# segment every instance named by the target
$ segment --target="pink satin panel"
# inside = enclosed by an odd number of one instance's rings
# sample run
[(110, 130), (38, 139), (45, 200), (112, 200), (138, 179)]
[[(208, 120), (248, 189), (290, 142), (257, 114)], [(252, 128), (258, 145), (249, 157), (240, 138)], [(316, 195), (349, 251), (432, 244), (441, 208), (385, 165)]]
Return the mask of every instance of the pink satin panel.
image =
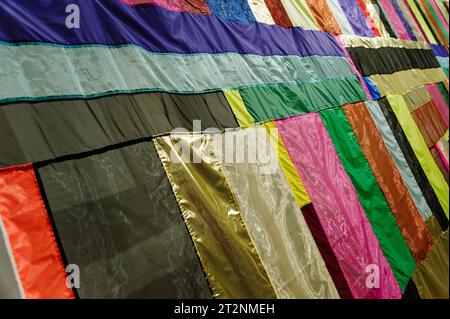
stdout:
[[(386, 259), (382, 252), (377, 239), (359, 201), (355, 190), (341, 163), (319, 115), (314, 112), (306, 115), (275, 121), (281, 136), (311, 199), (328, 240), (334, 252), (352, 293), (355, 298), (401, 298), (401, 291)], [(376, 265), (379, 270), (379, 288), (367, 288), (366, 281), (368, 274), (366, 270), (369, 265)]]
[(427, 84), (427, 88), (437, 108), (445, 123), (448, 129), (449, 125), (449, 107), (448, 107), (446, 102), (442, 96), (440, 91), (436, 84)]
[(133, 6), (145, 4), (148, 5), (152, 5), (159, 6), (172, 11), (181, 12), (182, 10), (181, 5), (179, 0), (124, 0), (122, 1), (126, 3)]
[(379, 2), (384, 10), (388, 16), (388, 18), (392, 25), (396, 33), (399, 37), (400, 39), (405, 40), (411, 40), (401, 20), (391, 2), (391, 0), (379, 0)]

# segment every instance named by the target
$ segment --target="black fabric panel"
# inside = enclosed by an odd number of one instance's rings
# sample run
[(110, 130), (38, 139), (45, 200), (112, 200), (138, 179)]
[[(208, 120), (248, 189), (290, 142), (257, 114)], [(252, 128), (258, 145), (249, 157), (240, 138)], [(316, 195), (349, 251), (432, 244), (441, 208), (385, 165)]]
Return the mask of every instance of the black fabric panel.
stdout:
[(364, 76), (368, 76), (376, 74), (391, 74), (400, 71), (412, 69), (419, 69), (440, 68), (440, 65), (432, 50), (399, 48), (389, 47), (376, 48), (354, 47), (348, 47), (347, 49), (352, 59), (359, 71)]
[(441, 206), (438, 199), (417, 158), (403, 131), (401, 126), (396, 117), (387, 99), (382, 97), (378, 102), (385, 117), (400, 147), (403, 154), (406, 159), (411, 170), (418, 184), (427, 203), (432, 210), (432, 212), (435, 217), (444, 231), (448, 228), (449, 222), (442, 207)]
[(402, 296), (402, 299), (421, 299), (418, 291), (417, 287), (412, 279), (409, 281)]
[(80, 268), (81, 287), (77, 289), (80, 298), (212, 298), (211, 294), (200, 264), (180, 211), (152, 142), (144, 142), (83, 158), (49, 164), (38, 169), (50, 210), (67, 259), (70, 264), (77, 264)]
[(6, 242), (4, 236), (7, 236), (6, 231), (4, 234), (2, 229), (0, 227), (0, 299), (20, 299), (21, 297), (18, 284), (15, 277), (13, 265), (11, 261)]
[(192, 132), (193, 126), (193, 120), (201, 120), (202, 130), (210, 127), (220, 129), (239, 127), (226, 99), (222, 92), (204, 94), (191, 94), (187, 95), (163, 93), (145, 93), (129, 95), (118, 95), (86, 100), (71, 100), (31, 103), (12, 104), (0, 106), (0, 167), (4, 167), (32, 162), (44, 161), (71, 154), (76, 154), (128, 141), (170, 132), (175, 128), (184, 128)]

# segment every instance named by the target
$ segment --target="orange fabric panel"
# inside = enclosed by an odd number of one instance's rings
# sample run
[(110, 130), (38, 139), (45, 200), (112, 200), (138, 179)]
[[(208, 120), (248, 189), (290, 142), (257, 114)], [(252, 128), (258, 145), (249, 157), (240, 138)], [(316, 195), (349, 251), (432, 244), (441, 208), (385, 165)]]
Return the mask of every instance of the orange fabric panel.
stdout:
[(440, 139), (444, 135), (447, 130), (447, 127), (438, 110), (436, 106), (432, 100), (422, 106), (416, 109), (412, 112), (412, 116), (419, 129), (425, 140), (428, 148), (432, 148)]
[(342, 32), (326, 0), (306, 0), (307, 3), (317, 22), (323, 31), (331, 33), (335, 35), (339, 35), (343, 33)]
[(0, 216), (4, 223), (19, 276), (23, 289), (26, 298), (41, 298), (64, 299), (74, 298), (73, 291), (66, 286), (66, 274), (61, 256), (58, 249), (50, 221), (40, 192), (32, 164), (0, 169)]
[(413, 256), (417, 263), (421, 263), (431, 248), (433, 243), (432, 238), (425, 223), (416, 207), (408, 190), (393, 160), (390, 155), (376, 126), (363, 102), (344, 106), (345, 113), (351, 125), (360, 145), (381, 188), (405, 240)]

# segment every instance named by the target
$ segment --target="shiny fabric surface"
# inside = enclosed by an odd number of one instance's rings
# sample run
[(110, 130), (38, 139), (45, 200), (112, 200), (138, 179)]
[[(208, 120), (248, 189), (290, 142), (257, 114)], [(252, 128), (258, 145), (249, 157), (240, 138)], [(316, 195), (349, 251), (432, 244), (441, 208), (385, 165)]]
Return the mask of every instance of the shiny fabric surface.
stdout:
[[(267, 137), (265, 128), (260, 126), (214, 135), (214, 144), (215, 150), (231, 189), (236, 197), (242, 212), (242, 218), (274, 288), (278, 298), (300, 298), (327, 299), (339, 297), (333, 282), (300, 210), (279, 165), (276, 153)], [(231, 140), (235, 143), (234, 157), (246, 159), (242, 163), (228, 160), (225, 151), (229, 151), (225, 144)], [(275, 130), (268, 134), (278, 134)]]
[(265, 3), (264, 0), (248, 0), (248, 3), (252, 11), (254, 16), (258, 22), (269, 24), (275, 24), (275, 23), (270, 13), (270, 12)]
[(338, 80), (353, 77), (354, 73), (345, 57), (316, 57), (276, 56), (266, 57), (255, 55), (242, 55), (230, 53), (220, 54), (197, 54), (193, 55), (151, 54), (137, 47), (127, 46), (119, 48), (95, 47), (84, 47), (70, 48), (41, 45), (23, 45), (13, 46), (0, 44), (0, 56), (3, 62), (1, 73), (0, 84), (3, 88), (0, 94), (0, 104), (8, 101), (65, 98), (87, 98), (118, 93), (130, 93), (154, 91), (160, 91), (180, 93), (197, 93), (214, 91), (222, 89), (281, 83), (302, 83), (319, 82), (326, 79)]
[(266, 271), (243, 223), (241, 210), (230, 188), (214, 150), (213, 139), (211, 135), (194, 134), (184, 134), (156, 138), (154, 142), (169, 179), (198, 254), (215, 298), (275, 298), (276, 294), (268, 277)]
[(440, 114), (442, 119), (447, 127), (448, 129), (449, 125), (449, 107), (448, 102), (446, 102), (438, 86), (439, 85), (432, 83), (434, 84), (429, 84), (426, 86), (430, 95), (436, 106)]
[(416, 262), (420, 264), (423, 260), (431, 248), (433, 243), (425, 223), (415, 205), (404, 182), (391, 157), (364, 103), (348, 105), (343, 107), (344, 111), (362, 150), (383, 193), (400, 230)]
[(349, 35), (355, 34), (345, 14), (338, 1), (336, 0), (326, 0), (333, 14), (341, 29), (344, 34), (351, 34)]
[(283, 118), (316, 111), (348, 103), (352, 103), (366, 100), (367, 98), (357, 77), (344, 80), (330, 80), (313, 83), (296, 85), (288, 84), (283, 84), (275, 86), (255, 87), (244, 88), (239, 90), (249, 114), (252, 116), (255, 122), (259, 122)]
[(40, 174), (53, 218), (69, 263), (78, 265), (80, 272), (80, 286), (77, 290), (80, 298), (130, 298), (134, 299), (151, 298), (208, 298), (212, 296), (176, 201), (156, 152), (151, 142), (144, 142), (88, 156), (53, 163), (39, 168)]
[(425, 141), (415, 123), (408, 109), (402, 96), (389, 96), (388, 100), (398, 120), (404, 131), (406, 136), (429, 181), (435, 192), (440, 204), (442, 207), (448, 219), (449, 209), (449, 188), (431, 155)]
[(428, 148), (432, 148), (446, 132), (448, 128), (444, 122), (437, 109), (433, 101), (430, 101), (419, 108), (415, 109), (411, 114), (426, 143)]
[(387, 15), (392, 26), (398, 37), (399, 38), (403, 40), (412, 40), (405, 27), (402, 21), (398, 15), (397, 12), (394, 7), (391, 0), (378, 0), (379, 3), (382, 7), (384, 11)]
[(322, 31), (328, 32), (335, 35), (342, 34), (342, 32), (326, 0), (306, 0), (307, 5), (308, 3), (309, 8), (314, 16), (315, 20), (320, 27)]
[(383, 139), (385, 145), (389, 151), (404, 182), (408, 188), (410, 194), (423, 219), (426, 221), (432, 216), (432, 210), (428, 205), (426, 200), (406, 159), (402, 151), (388, 122), (387, 122), (379, 105), (376, 101), (367, 101), (366, 105), (377, 128)]
[(360, 6), (358, 4), (356, 0), (334, 0), (339, 3), (343, 10), (355, 34), (359, 36), (368, 37), (374, 37), (374, 34), (368, 23), (365, 18)]
[[(59, 0), (50, 6), (46, 5), (47, 0), (1, 0), (0, 5), (0, 41), (16, 43), (21, 42), (42, 42), (54, 44), (73, 45), (93, 44), (111, 46), (132, 44), (152, 52), (185, 54), (192, 53), (220, 53), (231, 52), (244, 54), (269, 55), (299, 55), (342, 56), (342, 52), (331, 34), (321, 32), (313, 32), (297, 28), (287, 30), (259, 23), (227, 23), (213, 16), (172, 12), (155, 6), (143, 6), (137, 10), (117, 1)], [(68, 4), (75, 4), (83, 8), (83, 14), (79, 17), (83, 32), (76, 32), (66, 27), (65, 20), (61, 16)]]
[[(310, 196), (315, 209), (332, 248), (338, 260), (354, 298), (401, 298), (401, 292), (393, 273), (379, 245), (378, 241), (359, 201), (355, 190), (338, 157), (325, 128), (318, 114), (312, 113), (305, 115), (277, 121), (276, 123), (288, 151)], [(366, 286), (366, 267), (373, 264), (378, 265), (380, 272), (380, 289), (371, 289)]]
[(0, 153), (0, 167), (26, 163), (52, 160), (60, 157), (93, 151), (98, 149), (170, 132), (176, 128), (190, 131), (195, 130), (203, 130), (214, 127), (220, 130), (239, 127), (222, 92), (202, 94), (187, 94), (181, 95), (155, 92), (129, 95), (118, 95), (92, 99), (42, 102), (38, 103), (25, 103), (4, 105), (0, 107), (0, 145), (5, 146)]
[(290, 20), (285, 8), (284, 7), (281, 1), (282, 0), (264, 0), (272, 16), (272, 17), (276, 24), (282, 27), (287, 28), (292, 27), (292, 23)]
[(73, 299), (74, 295), (72, 290), (66, 286), (66, 271), (53, 231), (52, 226), (39, 189), (38, 182), (31, 164), (21, 166), (11, 167), (4, 169), (0, 169), (0, 217), (9, 242), (15, 265), (23, 290), (24, 297), (30, 299)]
[(256, 22), (256, 20), (248, 3), (247, 0), (235, 0), (231, 1), (213, 0), (205, 0), (213, 14), (214, 15), (225, 21), (234, 21), (251, 23)]
[(319, 27), (315, 19), (315, 18), (307, 4), (306, 0), (281, 0), (281, 4), (282, 3), (294, 27), (300, 27), (306, 30), (319, 30)]
[(390, 208), (365, 156), (355, 136), (342, 108), (335, 108), (324, 111), (320, 111), (320, 115), (330, 136), (340, 160), (343, 166), (354, 186), (356, 193), (377, 238), (384, 254), (389, 263), (402, 291), (404, 290), (415, 268), (415, 262), (390, 209)]

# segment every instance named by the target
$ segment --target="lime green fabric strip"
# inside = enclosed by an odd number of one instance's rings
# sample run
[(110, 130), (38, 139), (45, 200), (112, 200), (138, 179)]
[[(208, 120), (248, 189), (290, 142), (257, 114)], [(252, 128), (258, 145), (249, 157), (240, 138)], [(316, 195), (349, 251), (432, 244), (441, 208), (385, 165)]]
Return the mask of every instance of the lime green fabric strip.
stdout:
[(342, 108), (338, 107), (320, 112), (321, 117), (333, 142), (339, 157), (356, 190), (358, 197), (367, 217), (371, 224), (380, 244), (382, 250), (391, 267), (401, 289), (404, 291), (415, 269), (416, 265), (415, 261), (404, 239), (380, 187), (377, 182), (351, 127)]
[(272, 86), (256, 87), (240, 89), (240, 93), (247, 109), (249, 113), (255, 122), (263, 122), (269, 120), (279, 119), (321, 110), (332, 107), (354, 102), (366, 100), (367, 98), (359, 81), (356, 77), (349, 79), (334, 79), (296, 85), (288, 84), (284, 84)]

